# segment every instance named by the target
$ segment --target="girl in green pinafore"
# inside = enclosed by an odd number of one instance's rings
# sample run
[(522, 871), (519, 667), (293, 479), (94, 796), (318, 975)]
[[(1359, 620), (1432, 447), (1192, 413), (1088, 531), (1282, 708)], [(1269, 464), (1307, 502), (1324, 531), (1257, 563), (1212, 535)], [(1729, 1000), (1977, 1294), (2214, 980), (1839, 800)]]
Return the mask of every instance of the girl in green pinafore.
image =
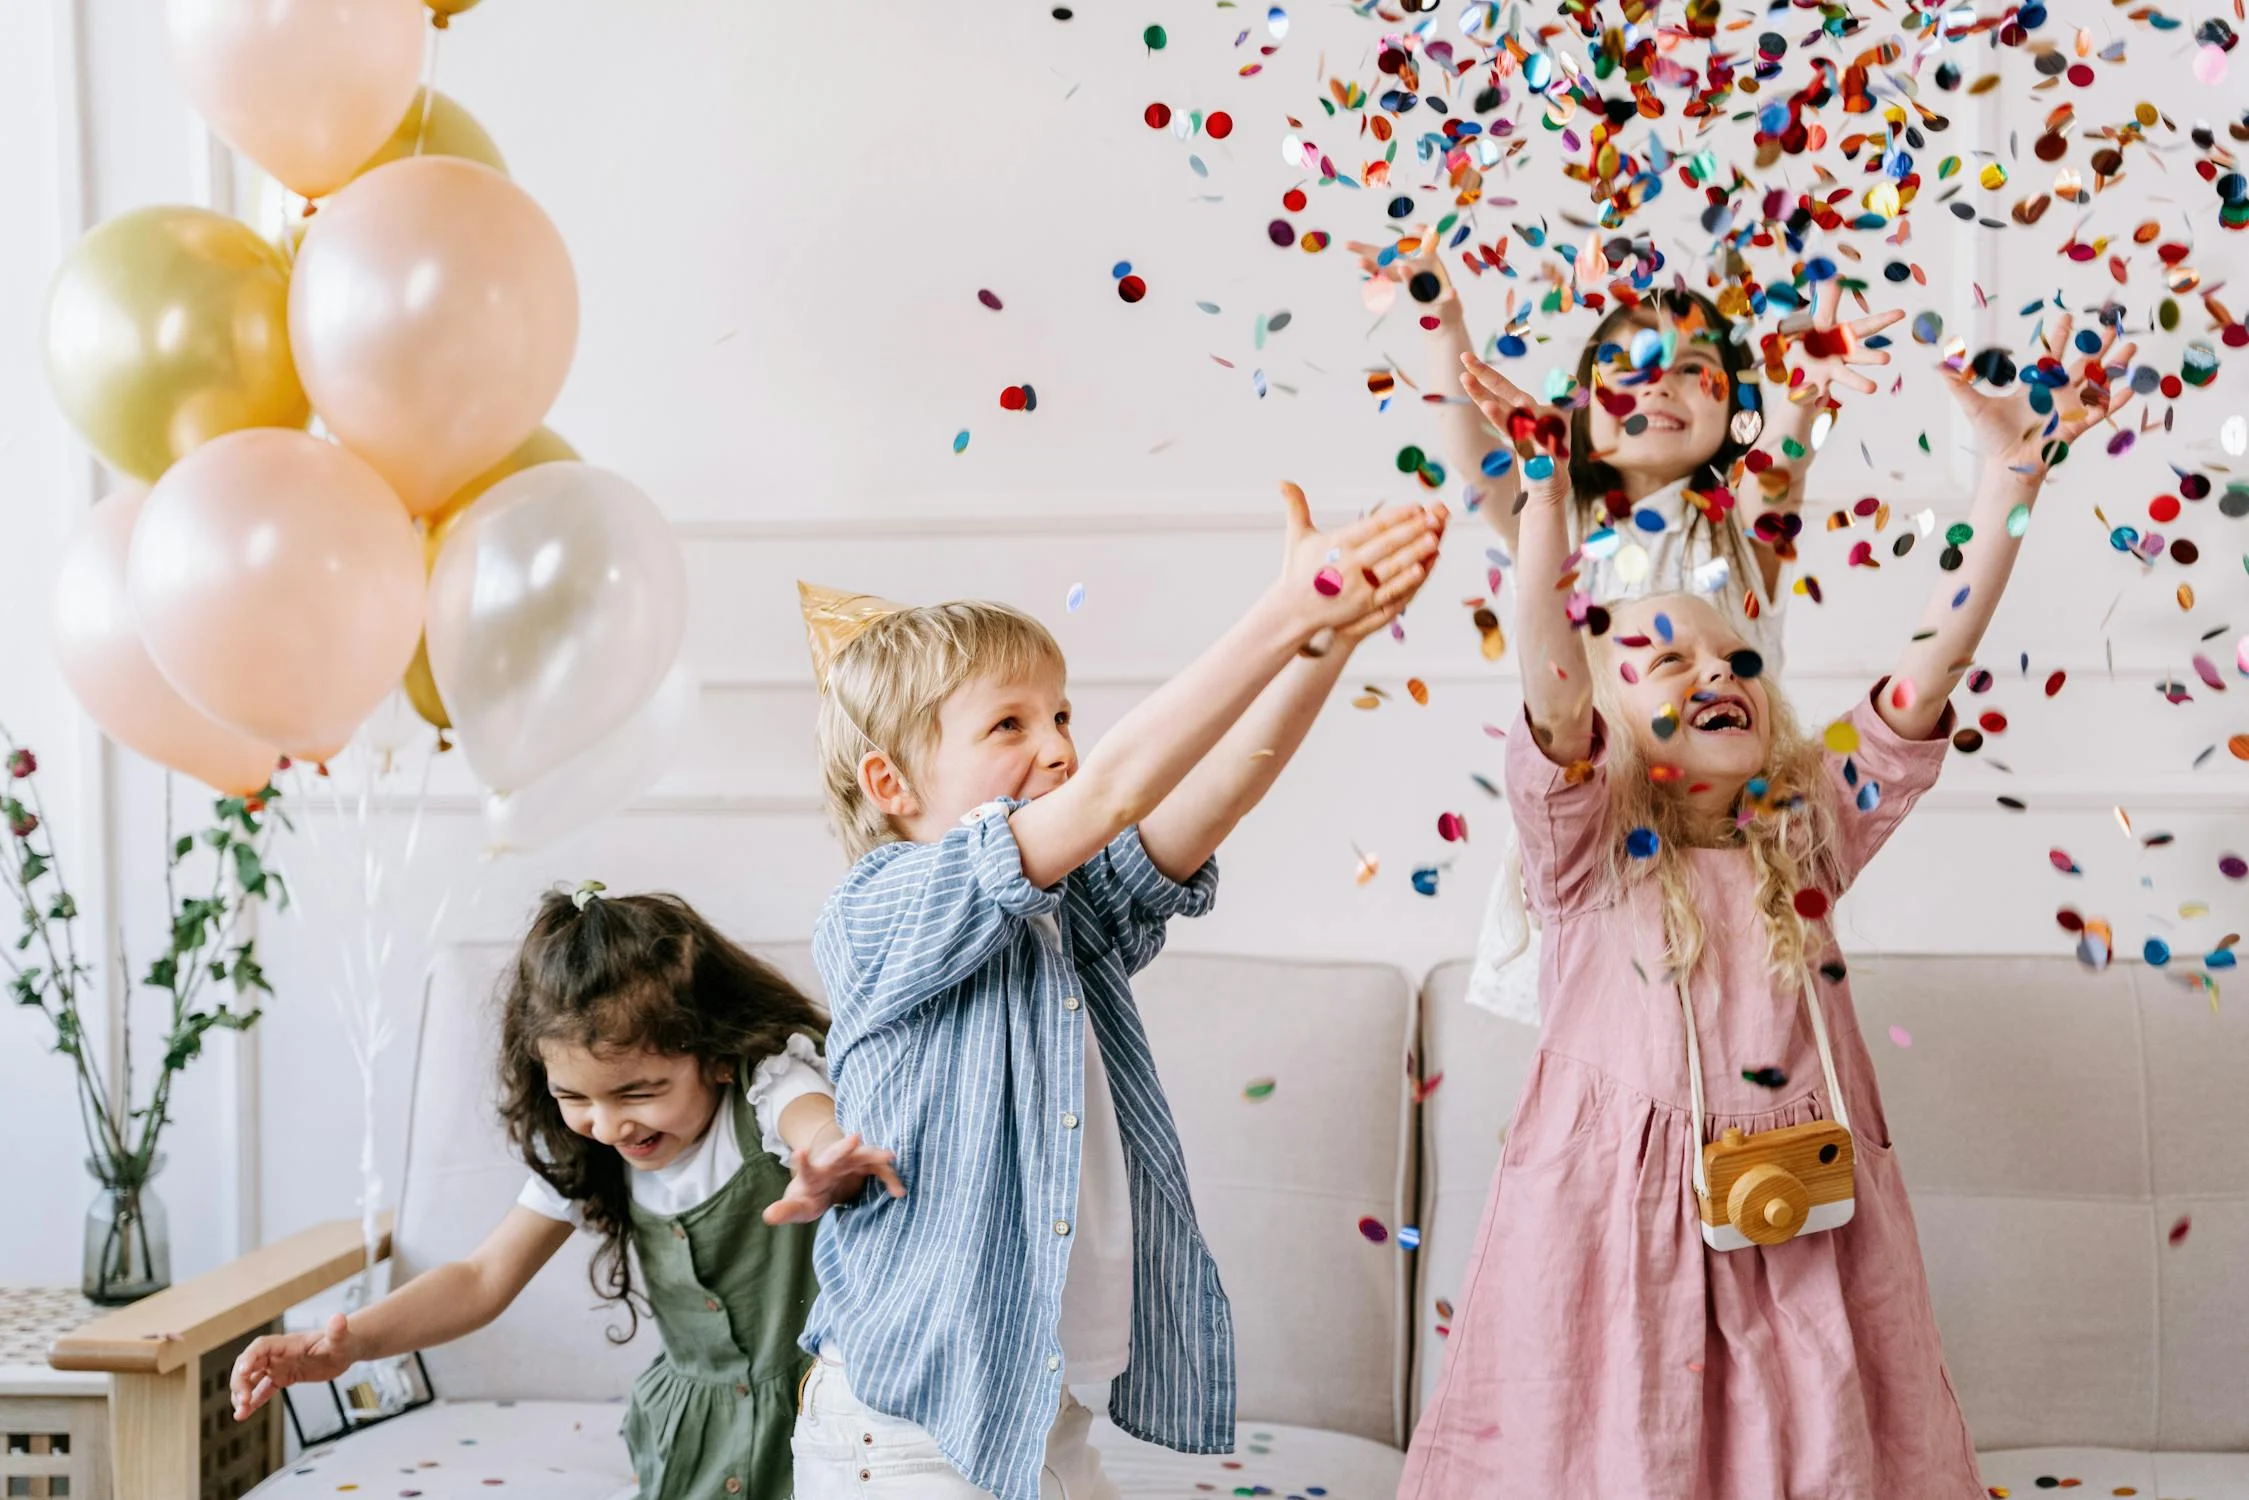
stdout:
[(591, 881), (574, 895), (552, 892), (543, 901), (504, 988), (500, 1066), (503, 1122), (534, 1175), (499, 1226), (469, 1258), (430, 1270), (364, 1310), (334, 1317), (322, 1332), (259, 1338), (238, 1359), (231, 1381), (238, 1418), (290, 1383), (334, 1379), (353, 1364), (454, 1340), (494, 1320), (578, 1228), (602, 1238), (591, 1272), (596, 1292), (625, 1306), (627, 1338), (644, 1308), (655, 1319), (664, 1351), (635, 1383), (623, 1430), (643, 1500), (781, 1499), (792, 1492), (790, 1441), (798, 1381), (808, 1362), (796, 1342), (815, 1292), (812, 1225), (830, 1204), (856, 1197), (871, 1175), (902, 1196), (891, 1155), (840, 1132), (816, 1043), (824, 1027), (818, 1007), (773, 970), (726, 939), (676, 896), (601, 897)]

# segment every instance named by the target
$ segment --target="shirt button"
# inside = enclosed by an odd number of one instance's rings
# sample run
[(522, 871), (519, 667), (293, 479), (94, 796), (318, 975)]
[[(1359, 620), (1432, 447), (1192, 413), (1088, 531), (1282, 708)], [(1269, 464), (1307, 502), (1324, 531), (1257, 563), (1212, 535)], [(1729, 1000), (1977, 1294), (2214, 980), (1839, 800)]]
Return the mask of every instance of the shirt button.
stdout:
[(1080, 1123), (1078, 1114), (1065, 1112), (1062, 1117), (1062, 1122), (1066, 1129), (1076, 1129)]
[(1074, 995), (1064, 996), (1063, 1004), (1064, 1010), (1075, 1012), (1080, 1008), (1080, 999)]
[(742, 1481), (737, 1477), (730, 1476), (726, 1479), (724, 1487), (728, 1494), (738, 1494), (743, 1490)]
[(1047, 1368), (1051, 1371), (1060, 1370), (1062, 1362), (1059, 1356), (1049, 1356), (1047, 1363)]
[(1054, 1224), (1054, 1232), (1059, 1236), (1065, 1236), (1069, 1234), (1070, 1228), (1068, 1221), (1058, 1219)]

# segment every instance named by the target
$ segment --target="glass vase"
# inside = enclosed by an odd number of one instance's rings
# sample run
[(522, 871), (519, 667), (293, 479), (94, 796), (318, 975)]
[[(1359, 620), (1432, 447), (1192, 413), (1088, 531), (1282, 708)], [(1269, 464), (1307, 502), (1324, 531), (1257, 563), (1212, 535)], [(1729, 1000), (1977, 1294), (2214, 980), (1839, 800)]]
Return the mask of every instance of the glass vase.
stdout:
[(85, 1217), (83, 1292), (88, 1300), (103, 1306), (123, 1306), (169, 1287), (171, 1258), (166, 1212), (150, 1183), (163, 1169), (166, 1159), (159, 1153), (143, 1165), (90, 1158), (86, 1165), (100, 1188)]

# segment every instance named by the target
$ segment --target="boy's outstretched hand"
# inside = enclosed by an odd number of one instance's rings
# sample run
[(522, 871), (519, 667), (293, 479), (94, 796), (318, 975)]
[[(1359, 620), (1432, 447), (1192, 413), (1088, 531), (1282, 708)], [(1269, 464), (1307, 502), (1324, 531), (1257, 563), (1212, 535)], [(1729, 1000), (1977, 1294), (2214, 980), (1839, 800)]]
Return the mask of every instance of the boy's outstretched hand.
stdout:
[(238, 1358), (229, 1379), (235, 1419), (244, 1420), (265, 1404), (277, 1390), (297, 1383), (335, 1380), (360, 1359), (345, 1314), (335, 1314), (321, 1332), (258, 1337)]
[(895, 1169), (895, 1152), (867, 1146), (857, 1134), (842, 1135), (795, 1155), (790, 1184), (782, 1196), (766, 1208), (762, 1217), (770, 1225), (814, 1222), (833, 1205), (857, 1197), (869, 1176), (881, 1179), (893, 1199), (905, 1197), (905, 1188)]
[(1282, 574), (1277, 584), (1283, 604), (1303, 627), (1304, 639), (1315, 643), (1330, 631), (1354, 644), (1393, 620), (1427, 578), (1439, 550), (1447, 515), (1444, 506), (1418, 506), (1374, 513), (1325, 533), (1314, 528), (1305, 494), (1296, 484), (1283, 482), (1282, 493), (1288, 517)]

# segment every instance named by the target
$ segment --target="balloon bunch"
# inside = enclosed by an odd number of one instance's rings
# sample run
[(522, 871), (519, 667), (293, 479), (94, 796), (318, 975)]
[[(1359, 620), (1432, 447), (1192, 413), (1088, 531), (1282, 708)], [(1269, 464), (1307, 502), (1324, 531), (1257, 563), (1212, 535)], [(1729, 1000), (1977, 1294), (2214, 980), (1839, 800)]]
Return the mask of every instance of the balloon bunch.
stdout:
[(528, 849), (616, 808), (652, 781), (697, 697), (680, 652), (685, 626), (686, 568), (661, 512), (625, 479), (589, 465), (541, 422), (563, 385), (577, 343), (577, 282), (561, 236), (466, 110), (421, 85), (425, 14), (440, 24), (475, 1), (333, 0), (165, 0), (168, 54), (189, 99), (219, 135), (305, 203), (273, 244), (238, 220), (196, 207), (141, 208), (96, 227), (67, 256), (48, 295), (45, 353), (62, 410), (126, 486), (93, 508), (69, 546), (58, 578), (57, 643), (64, 675), (83, 706), (122, 745), (234, 795), (263, 788), (279, 757), (333, 758), (395, 690), (442, 734), (451, 730), (483, 785), (496, 846)]

